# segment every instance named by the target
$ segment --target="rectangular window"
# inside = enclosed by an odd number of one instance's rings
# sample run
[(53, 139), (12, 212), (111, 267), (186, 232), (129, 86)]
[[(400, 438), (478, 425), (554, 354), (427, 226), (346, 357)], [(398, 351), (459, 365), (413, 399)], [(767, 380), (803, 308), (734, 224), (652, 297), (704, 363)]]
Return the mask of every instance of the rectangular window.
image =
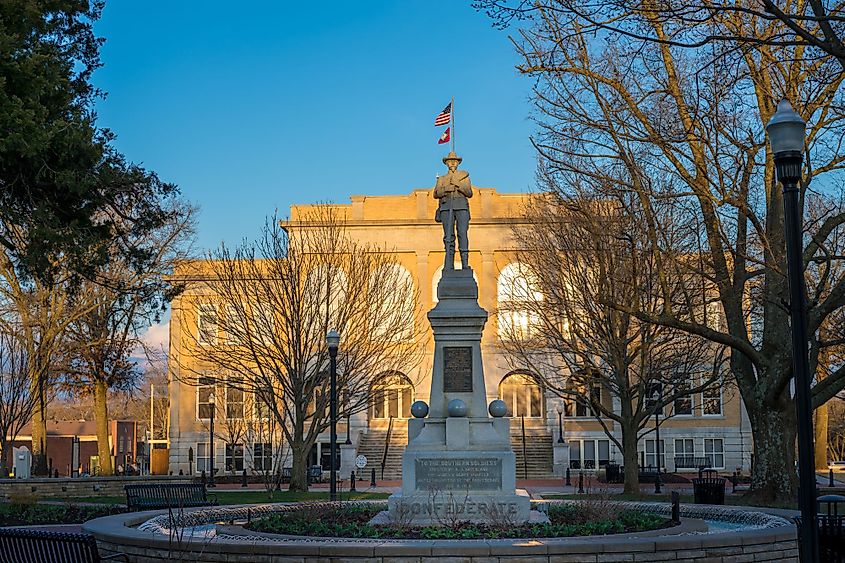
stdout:
[(582, 440), (569, 440), (570, 450), (570, 468), (575, 469), (594, 469), (604, 467), (610, 462), (610, 441), (606, 439), (602, 439), (594, 440), (590, 439)]
[(715, 469), (722, 469), (725, 467), (724, 462), (724, 456), (723, 439), (716, 439), (704, 438), (704, 453), (711, 467)]
[(209, 474), (210, 470), (209, 443), (204, 442), (196, 444), (196, 473), (198, 474), (204, 471)]
[(197, 392), (197, 418), (201, 420), (206, 420), (210, 418), (213, 408), (214, 408), (211, 402), (211, 396), (214, 390), (214, 379), (209, 377), (200, 377), (198, 381)]
[(598, 450), (598, 466), (603, 467), (607, 465), (610, 461), (610, 440), (597, 440)]
[(585, 440), (583, 443), (583, 449), (584, 469), (596, 469), (596, 443), (592, 440)]
[(197, 319), (197, 328), (198, 342), (203, 345), (214, 345), (217, 341), (217, 310), (215, 306), (210, 304), (202, 304), (198, 306)]
[(592, 386), (589, 396), (575, 398), (575, 417), (599, 416), (600, 412), (592, 405), (601, 405), (601, 386)]
[(575, 469), (581, 469), (581, 440), (570, 440), (570, 468)]
[[(646, 385), (644, 391), (645, 394), (644, 399), (644, 406), (647, 412), (652, 411), (655, 407), (662, 399), (662, 384), (653, 382)], [(658, 411), (662, 413), (662, 409)]]
[(693, 439), (689, 438), (674, 439), (675, 467), (677, 469), (690, 469), (696, 467), (694, 445)]
[(717, 331), (722, 330), (722, 317), (723, 319), (721, 303), (717, 301), (707, 302), (705, 306), (705, 321), (707, 326), (712, 329)]
[(242, 472), (244, 468), (244, 449), (243, 444), (226, 444), (225, 449), (225, 466), (227, 472)]
[[(645, 462), (647, 467), (656, 468), (658, 459), (657, 461), (655, 454), (655, 439), (647, 439), (645, 442)], [(665, 457), (664, 440), (661, 438), (659, 446), (659, 458), (661, 468), (665, 468)]]
[(272, 471), (273, 467), (272, 448), (272, 443), (253, 443), (253, 470), (258, 471)]
[(230, 377), (227, 383), (231, 381), (231, 385), (227, 385), (226, 390), (226, 415), (227, 419), (236, 420), (244, 419), (244, 394), (243, 390), (237, 387), (243, 382), (241, 378)]
[(674, 389), (676, 394), (683, 394), (674, 400), (673, 405), (674, 414), (681, 416), (691, 416), (693, 413), (693, 400), (692, 395), (688, 394), (690, 387), (690, 381), (684, 378), (680, 379), (684, 376), (679, 376), (679, 381), (674, 384)]
[[(318, 465), (322, 466), (324, 471), (330, 471), (331, 451), (330, 443), (321, 443), (320, 456)], [(335, 463), (336, 471), (340, 466), (340, 449), (341, 448), (337, 447)]]
[(242, 343), (245, 332), (240, 313), (237, 306), (233, 305), (228, 305), (226, 308), (226, 317), (224, 322), (224, 326), (226, 337), (226, 344), (230, 346), (236, 346)]
[(254, 305), (253, 311), (254, 329), (254, 337), (257, 343), (265, 345), (270, 345), (274, 342), (275, 322), (275, 318), (272, 306), (268, 303), (259, 303)]
[(715, 381), (702, 391), (702, 413), (706, 416), (715, 416), (722, 415), (722, 399), (721, 386), (719, 381)]
[(575, 403), (575, 417), (587, 417), (588, 408), (585, 400), (579, 397)]
[(262, 420), (268, 420), (270, 417), (270, 409), (268, 405), (265, 401), (260, 395), (254, 394), (253, 397), (253, 414), (255, 419)]

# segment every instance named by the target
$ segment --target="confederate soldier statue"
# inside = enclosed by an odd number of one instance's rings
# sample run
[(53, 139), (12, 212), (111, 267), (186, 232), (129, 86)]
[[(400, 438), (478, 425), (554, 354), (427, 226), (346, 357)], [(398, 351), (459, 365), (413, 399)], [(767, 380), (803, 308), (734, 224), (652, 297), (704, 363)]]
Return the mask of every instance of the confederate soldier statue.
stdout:
[(448, 172), (437, 179), (433, 196), (440, 201), (435, 216), (435, 220), (443, 224), (444, 232), (445, 260), (444, 269), (449, 270), (454, 269), (455, 240), (456, 230), (462, 268), (468, 268), (468, 239), (467, 234), (470, 217), (468, 198), (472, 197), (472, 189), (468, 172), (456, 169), (462, 160), (452, 151), (442, 160), (448, 168)]

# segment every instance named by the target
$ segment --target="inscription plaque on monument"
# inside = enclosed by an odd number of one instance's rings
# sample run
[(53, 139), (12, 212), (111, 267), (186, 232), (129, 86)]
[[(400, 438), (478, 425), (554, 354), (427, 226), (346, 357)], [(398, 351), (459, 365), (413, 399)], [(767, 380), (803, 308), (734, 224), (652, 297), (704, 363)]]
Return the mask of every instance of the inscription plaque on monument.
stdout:
[(425, 458), (415, 460), (416, 489), (421, 490), (443, 490), (472, 491), (501, 490), (502, 486), (502, 460), (498, 458)]
[(443, 354), (444, 392), (472, 392), (472, 347), (466, 346), (460, 347), (443, 347)]

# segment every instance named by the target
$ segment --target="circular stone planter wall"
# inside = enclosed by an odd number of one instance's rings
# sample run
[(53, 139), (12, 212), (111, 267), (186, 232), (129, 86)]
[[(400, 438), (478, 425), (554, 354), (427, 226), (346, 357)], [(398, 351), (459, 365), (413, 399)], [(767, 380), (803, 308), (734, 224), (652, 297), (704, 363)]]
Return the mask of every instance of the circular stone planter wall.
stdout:
[[(82, 529), (96, 537), (102, 553), (126, 553), (132, 563), (151, 563), (161, 561), (280, 563), (284, 561), (398, 561), (435, 562), (444, 558), (475, 563), (518, 560), (560, 562), (660, 561), (664, 560), (728, 562), (737, 561), (797, 561), (796, 528), (786, 520), (759, 509), (717, 509), (722, 512), (736, 512), (735, 516), (747, 515), (757, 528), (714, 533), (702, 533), (701, 521), (696, 519), (695, 510), (714, 510), (709, 507), (683, 506), (681, 528), (647, 532), (590, 537), (486, 540), (398, 540), (330, 538), (306, 538), (254, 533), (237, 526), (216, 526), (216, 537), (208, 538), (167, 532), (169, 519), (166, 510), (109, 516), (87, 522)], [(188, 525), (244, 519), (248, 508), (253, 515), (281, 510), (281, 505), (261, 505), (248, 507), (186, 509), (182, 517)], [(660, 513), (668, 509), (668, 505), (648, 504), (649, 509)], [(637, 506), (633, 503), (617, 503), (622, 507)]]

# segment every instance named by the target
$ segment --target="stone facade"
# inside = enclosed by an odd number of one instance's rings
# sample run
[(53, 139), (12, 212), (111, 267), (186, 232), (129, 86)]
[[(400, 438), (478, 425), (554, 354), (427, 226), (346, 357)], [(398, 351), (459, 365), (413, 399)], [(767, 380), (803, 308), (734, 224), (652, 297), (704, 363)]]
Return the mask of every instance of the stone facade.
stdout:
[[(519, 433), (523, 418), (528, 433), (540, 433), (557, 443), (559, 410), (563, 415), (564, 437), (570, 447), (568, 456), (558, 455), (556, 473), (561, 475), (565, 467), (593, 469), (609, 461), (621, 462), (621, 454), (588, 412), (581, 411), (526, 380), (506, 358), (499, 344), (497, 312), (504, 279), (513, 274), (515, 244), (510, 231), (528, 194), (503, 194), (492, 189), (474, 187), (475, 195), (469, 200), (472, 218), (469, 263), (479, 289), (479, 305), (491, 314), (481, 339), (487, 403), (500, 397), (509, 404), (514, 436)], [(434, 358), (434, 341), (424, 316), (437, 302), (436, 291), (444, 259), (442, 227), (433, 221), (436, 205), (429, 188), (393, 196), (352, 196), (350, 204), (336, 205), (347, 221), (347, 233), (363, 242), (384, 245), (395, 250), (396, 263), (406, 270), (419, 290), (418, 311), (428, 337), (426, 357), (419, 367), (395, 379), (381, 395), (384, 401), (351, 418), (348, 430), (345, 421), (339, 421), (338, 435), (342, 443), (348, 435), (357, 448), (366, 432), (386, 429), (392, 415), (400, 432), (406, 432), (403, 420), (410, 417), (409, 408), (414, 400), (430, 401), (431, 369)], [(700, 394), (693, 397), (692, 414), (661, 421), (660, 431), (664, 455), (663, 465), (670, 471), (676, 470), (675, 456), (711, 459), (718, 470), (729, 473), (739, 468), (746, 472), (750, 469), (752, 444), (750, 428), (738, 393), (727, 386), (708, 398), (709, 414), (704, 412), (705, 398)], [(198, 459), (208, 440), (207, 423), (199, 418), (197, 388), (180, 382), (179, 364), (191, 363), (191, 350), (184, 331), (197, 331), (197, 305), (214, 298), (190, 287), (174, 301), (170, 330), (170, 352), (178, 361), (170, 361), (171, 379), (170, 471), (199, 472)], [(308, 224), (300, 221), (310, 206), (293, 206), (286, 229), (308, 229)], [(652, 433), (639, 443), (645, 465), (654, 463)], [(311, 462), (326, 464), (329, 439), (322, 435)], [(226, 454), (222, 441), (215, 445), (215, 467), (224, 467)], [(243, 444), (244, 468), (250, 467), (251, 444)], [(610, 405), (613, 400), (604, 392), (601, 400)], [(177, 269), (173, 277), (178, 280), (185, 273)], [(189, 448), (194, 456), (189, 463)]]

